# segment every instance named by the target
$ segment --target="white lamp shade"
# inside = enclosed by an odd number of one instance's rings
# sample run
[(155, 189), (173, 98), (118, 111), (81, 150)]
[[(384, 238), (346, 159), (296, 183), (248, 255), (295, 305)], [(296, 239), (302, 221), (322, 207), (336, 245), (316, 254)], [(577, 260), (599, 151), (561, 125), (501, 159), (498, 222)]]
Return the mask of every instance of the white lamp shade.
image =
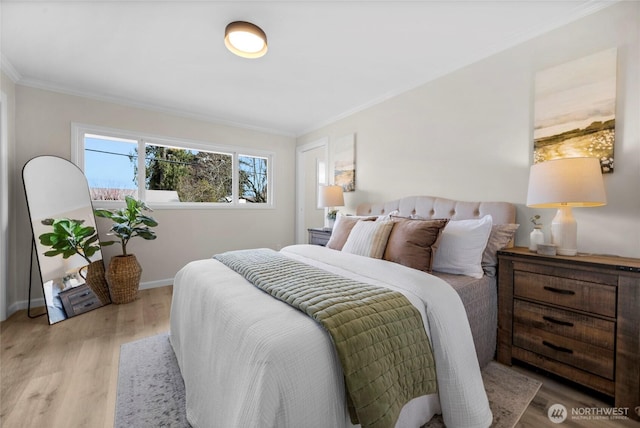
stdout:
[(577, 255), (577, 223), (572, 214), (572, 207), (592, 207), (606, 205), (606, 197), (600, 164), (599, 160), (595, 158), (564, 158), (531, 165), (527, 201), (527, 206), (538, 208), (559, 208), (552, 222), (551, 227), (552, 242), (557, 248), (557, 254), (571, 256)]
[(344, 206), (343, 187), (336, 185), (328, 185), (326, 186), (320, 186), (318, 194), (318, 208), (334, 207), (339, 206)]
[(535, 164), (531, 166), (529, 180), (527, 202), (527, 206), (538, 208), (553, 208), (566, 206), (573, 207), (590, 207), (606, 205), (606, 197), (600, 164), (598, 158), (564, 158)]

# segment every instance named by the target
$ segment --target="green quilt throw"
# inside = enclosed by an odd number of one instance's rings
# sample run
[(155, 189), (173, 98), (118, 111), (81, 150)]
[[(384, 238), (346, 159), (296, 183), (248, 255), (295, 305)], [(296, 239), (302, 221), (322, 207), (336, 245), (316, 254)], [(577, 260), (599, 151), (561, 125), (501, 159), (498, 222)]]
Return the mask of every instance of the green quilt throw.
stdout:
[(258, 249), (227, 252), (213, 257), (242, 275), (250, 282), (267, 293), (307, 314), (321, 324), (330, 334), (343, 368), (352, 423), (359, 423), (365, 428), (393, 428), (403, 406), (413, 398), (437, 392), (435, 365), (432, 350), (419, 312), (402, 293), (352, 280), (297, 261), (269, 249)]

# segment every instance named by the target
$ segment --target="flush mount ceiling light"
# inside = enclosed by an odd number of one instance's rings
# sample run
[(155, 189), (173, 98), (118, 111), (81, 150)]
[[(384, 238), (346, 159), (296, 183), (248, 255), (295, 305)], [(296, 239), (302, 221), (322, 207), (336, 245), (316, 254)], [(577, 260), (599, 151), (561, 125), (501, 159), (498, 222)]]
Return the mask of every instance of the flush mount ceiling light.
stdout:
[(232, 53), (245, 58), (259, 58), (266, 54), (268, 48), (266, 35), (262, 29), (252, 23), (241, 21), (238, 21), (228, 24), (225, 30), (225, 45)]

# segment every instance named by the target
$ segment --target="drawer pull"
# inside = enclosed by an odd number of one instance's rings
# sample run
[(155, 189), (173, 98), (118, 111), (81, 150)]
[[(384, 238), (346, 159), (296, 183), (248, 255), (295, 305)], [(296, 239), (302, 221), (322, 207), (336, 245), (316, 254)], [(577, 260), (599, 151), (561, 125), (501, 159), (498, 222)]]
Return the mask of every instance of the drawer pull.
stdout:
[(89, 295), (90, 293), (87, 291), (85, 291), (85, 292), (79, 295), (78, 297), (84, 297)]
[(573, 350), (559, 346), (558, 346), (546, 341), (541, 342), (546, 346), (552, 349), (557, 351), (566, 353), (573, 354)]
[(543, 316), (542, 318), (547, 321), (555, 324), (572, 327), (575, 325), (571, 322), (570, 322), (559, 320), (556, 319), (548, 316)]
[(95, 302), (89, 302), (84, 305), (85, 309), (87, 307), (93, 306)]
[(562, 289), (557, 288), (548, 286), (544, 286), (544, 288), (545, 290), (560, 294), (569, 295), (575, 295), (575, 291)]

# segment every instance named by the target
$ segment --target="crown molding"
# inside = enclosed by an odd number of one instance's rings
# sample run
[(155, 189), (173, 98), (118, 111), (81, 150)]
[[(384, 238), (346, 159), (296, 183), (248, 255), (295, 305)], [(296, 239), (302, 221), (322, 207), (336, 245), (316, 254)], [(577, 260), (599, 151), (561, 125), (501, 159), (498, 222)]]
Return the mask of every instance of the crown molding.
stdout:
[(277, 129), (256, 126), (224, 119), (209, 116), (178, 109), (173, 109), (160, 106), (154, 104), (141, 102), (123, 98), (104, 95), (86, 91), (81, 91), (47, 82), (36, 79), (24, 78), (12, 64), (5, 55), (0, 52), (0, 70), (10, 78), (14, 84), (49, 91), (106, 102), (163, 113), (185, 118), (221, 125), (245, 129), (253, 131), (290, 137), (295, 137), (294, 133)]
[(66, 86), (54, 84), (37, 79), (25, 78), (21, 78), (16, 84), (37, 89), (48, 91), (104, 102), (161, 113), (194, 120), (237, 128), (269, 134), (291, 137), (296, 137), (293, 132), (253, 125), (234, 121), (222, 118), (214, 117), (185, 110), (166, 107), (151, 103), (120, 97), (111, 96), (88, 91), (77, 90)]
[(563, 18), (553, 19), (539, 25), (516, 34), (508, 42), (489, 46), (485, 49), (477, 52), (473, 57), (468, 57), (461, 61), (448, 63), (418, 81), (410, 82), (402, 87), (382, 95), (365, 103), (345, 111), (307, 128), (297, 133), (295, 137), (300, 137), (308, 133), (312, 132), (357, 113), (365, 110), (397, 96), (417, 88), (462, 68), (511, 48), (549, 32), (562, 27), (589, 15), (601, 11), (623, 0), (592, 0), (577, 7), (572, 14)]
[(5, 54), (0, 53), (0, 70), (6, 74), (10, 78), (14, 84), (20, 81), (22, 77), (15, 67), (11, 63), (4, 55)]

